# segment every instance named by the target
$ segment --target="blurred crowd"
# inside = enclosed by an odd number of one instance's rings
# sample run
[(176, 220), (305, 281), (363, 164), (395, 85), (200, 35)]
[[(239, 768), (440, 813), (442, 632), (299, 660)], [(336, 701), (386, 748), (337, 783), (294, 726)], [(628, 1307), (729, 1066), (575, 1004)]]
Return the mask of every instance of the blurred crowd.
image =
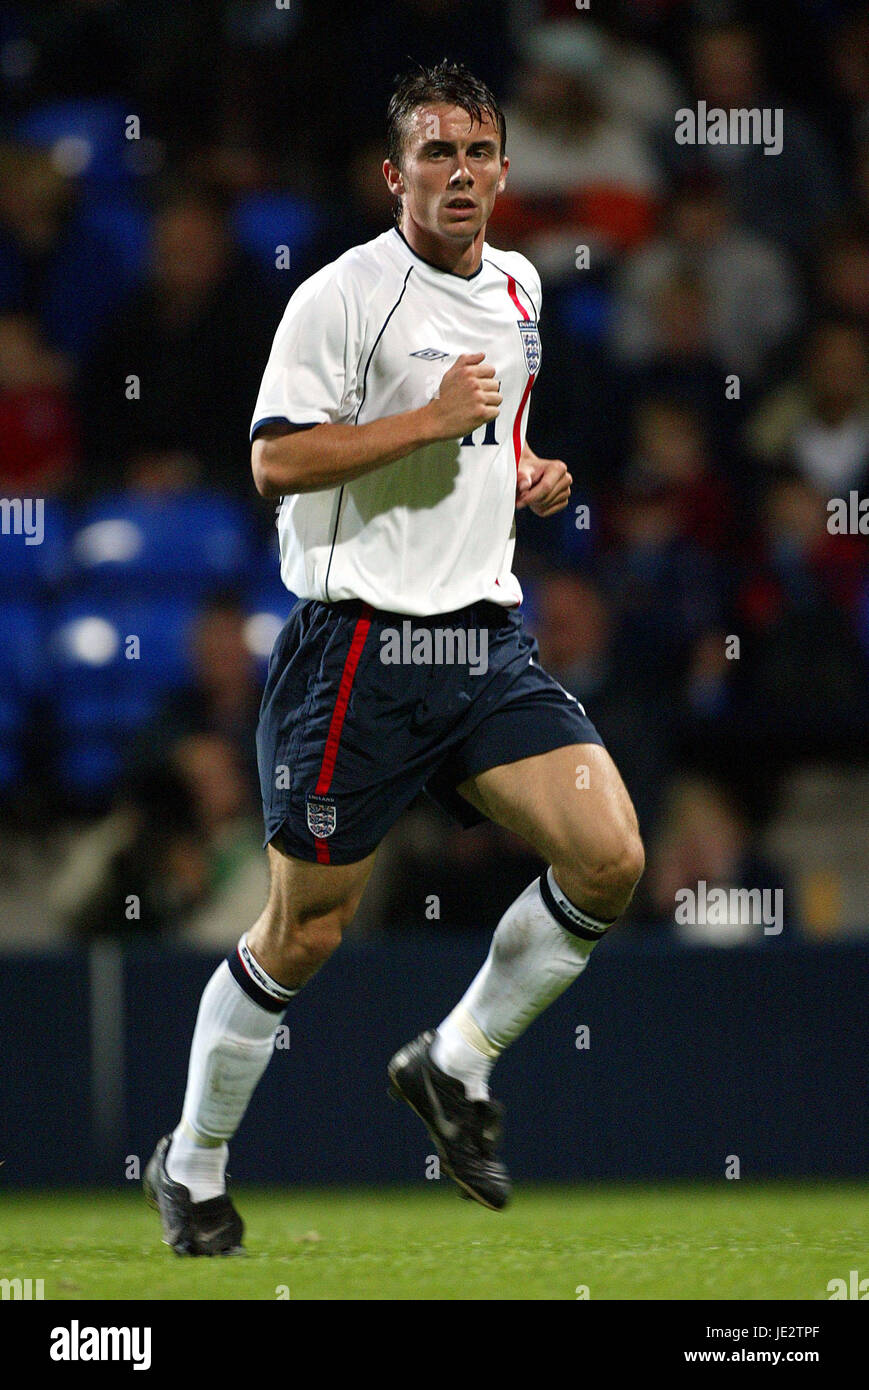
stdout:
[[(507, 111), (508, 185), (488, 229), (490, 244), (524, 251), (543, 278), (543, 366), (533, 394), (528, 437), (538, 455), (565, 459), (576, 481), (570, 508), (554, 521), (518, 514), (517, 568), (544, 665), (585, 704), (617, 762), (636, 804), (651, 863), (631, 911), (637, 924), (672, 922), (674, 882), (787, 887), (785, 869), (763, 857), (760, 841), (784, 774), (812, 760), (865, 766), (869, 755), (869, 530), (830, 531), (828, 501), (869, 494), (869, 6), (842, 0), (751, 7), (714, 0), (611, 0), (580, 9), (570, 0), (383, 0), (352, 7), (332, 0), (149, 0), (43, 0), (38, 7), (0, 0), (0, 497), (46, 499), (46, 541), (37, 549), (0, 536), (0, 768), (7, 838), (52, 836), (49, 902), (58, 922), (79, 934), (185, 932), (193, 939), (230, 942), (260, 912), (264, 875), (253, 737), (267, 647), (292, 601), (279, 593), (272, 507), (254, 493), (246, 432), (271, 339), (289, 294), (318, 267), (391, 225), (391, 204), (382, 175), (385, 109), (394, 76), (413, 60), (461, 59), (492, 86)], [(359, 928), (486, 926), (537, 870), (527, 850), (493, 826), (462, 834), (422, 800), (389, 837)], [(783, 147), (676, 143), (676, 110), (706, 107), (782, 109)], [(161, 637), (124, 666), (121, 644), (152, 621)]]

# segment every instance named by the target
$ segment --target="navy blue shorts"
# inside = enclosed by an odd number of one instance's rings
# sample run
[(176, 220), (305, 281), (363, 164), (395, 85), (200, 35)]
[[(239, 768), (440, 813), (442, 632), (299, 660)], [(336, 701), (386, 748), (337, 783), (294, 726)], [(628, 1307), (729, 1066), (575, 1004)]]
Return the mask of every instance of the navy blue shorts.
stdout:
[(372, 853), (401, 813), (423, 789), (466, 827), (485, 819), (456, 790), (457, 784), (486, 769), (571, 744), (603, 742), (581, 705), (539, 666), (537, 642), (524, 631), (520, 613), (485, 601), (455, 612), (422, 618), (375, 610), (358, 600), (332, 604), (300, 599), (278, 637), (271, 656), (256, 735), (267, 844), (303, 860), (335, 864), (353, 863)]

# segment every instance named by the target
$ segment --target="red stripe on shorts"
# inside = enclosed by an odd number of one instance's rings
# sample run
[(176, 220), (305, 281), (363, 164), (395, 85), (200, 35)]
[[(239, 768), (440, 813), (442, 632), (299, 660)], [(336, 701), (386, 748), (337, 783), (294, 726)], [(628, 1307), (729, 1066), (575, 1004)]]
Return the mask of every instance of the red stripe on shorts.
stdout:
[[(326, 740), (323, 758), (314, 794), (321, 795), (328, 793), (331, 784), (338, 753), (343, 725), (356, 672), (364, 645), (371, 625), (371, 607), (364, 603), (362, 614), (357, 621), (343, 670)], [(317, 862), (331, 863), (327, 839), (316, 837), (315, 842)]]

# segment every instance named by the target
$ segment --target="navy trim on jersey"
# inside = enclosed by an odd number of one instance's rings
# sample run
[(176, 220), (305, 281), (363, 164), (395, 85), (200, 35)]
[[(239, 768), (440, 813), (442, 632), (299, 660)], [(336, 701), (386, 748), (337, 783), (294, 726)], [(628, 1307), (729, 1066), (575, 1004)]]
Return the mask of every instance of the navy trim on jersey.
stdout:
[(428, 266), (438, 271), (443, 274), (448, 275), (468, 281), (474, 278), (482, 272), (482, 259), (479, 267), (469, 275), (465, 276), (458, 273), (446, 270), (430, 261), (418, 253), (409, 243), (400, 229), (397, 226), (391, 229), (396, 232), (407, 247), (411, 254)]
[(259, 430), (271, 424), (286, 424), (291, 431), (307, 430), (315, 427), (318, 422), (294, 422), (282, 416), (262, 417), (253, 424), (249, 440), (253, 443)]
[[(367, 375), (373, 356), (391, 318), (399, 306), (405, 292), (408, 281), (413, 269), (412, 265), (407, 272), (398, 298), (390, 310), (377, 335), (366, 363), (363, 374), (361, 399), (354, 418), (354, 425), (358, 424), (359, 416), (365, 400), (367, 385)], [(325, 601), (329, 603), (328, 582), (340, 518), (344, 495), (344, 486), (342, 483), (339, 495), (334, 526), (330, 548), (330, 552), (324, 584)]]
[(512, 279), (526, 295), (535, 318), (535, 322), (539, 322), (539, 311), (535, 306), (533, 298), (522, 283), (516, 276), (505, 270), (494, 262), (484, 256), (483, 260), (504, 275), (508, 280)]

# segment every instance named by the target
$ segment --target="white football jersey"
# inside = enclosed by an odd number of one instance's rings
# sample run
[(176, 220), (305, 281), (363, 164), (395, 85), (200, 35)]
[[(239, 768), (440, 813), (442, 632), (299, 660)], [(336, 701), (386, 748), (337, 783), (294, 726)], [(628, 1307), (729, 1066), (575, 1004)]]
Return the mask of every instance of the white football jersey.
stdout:
[(282, 498), (278, 516), (282, 580), (296, 596), (330, 602), (358, 598), (380, 609), (411, 615), (445, 614), (484, 598), (510, 608), (522, 602), (521, 587), (512, 572), (517, 465), (525, 434), (529, 395), (540, 364), (540, 280), (532, 265), (521, 254), (484, 247), (480, 268), (467, 277), (440, 270), (414, 253), (395, 227), (367, 243), (353, 248), (304, 282), (291, 297), (275, 337), (254, 412), (250, 438), (268, 422), (361, 424), (421, 407), (436, 394), (442, 376), (461, 354), (482, 352), (495, 370), (503, 402), (497, 418), (461, 440), (438, 441), (343, 485)]

